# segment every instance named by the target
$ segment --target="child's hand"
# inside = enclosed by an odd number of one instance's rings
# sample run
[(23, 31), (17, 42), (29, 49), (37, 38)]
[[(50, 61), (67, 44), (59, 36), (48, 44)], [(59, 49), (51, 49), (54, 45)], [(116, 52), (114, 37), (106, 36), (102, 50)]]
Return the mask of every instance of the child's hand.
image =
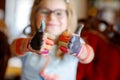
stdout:
[(81, 44), (80, 41), (80, 36), (79, 36), (76, 34), (71, 34), (70, 32), (66, 31), (61, 34), (63, 35), (60, 35), (58, 43), (59, 47), (60, 50), (64, 53), (68, 53), (72, 54), (77, 53), (79, 52), (81, 47), (80, 44)]
[(40, 50), (42, 45), (43, 45), (43, 40), (44, 28), (45, 27), (43, 22), (42, 21), (40, 28), (36, 33), (32, 39), (31, 39), (30, 43), (30, 47), (35, 50)]
[(43, 21), (40, 27), (40, 28), (35, 35), (31, 40), (28, 47), (30, 51), (31, 50), (33, 52), (35, 52), (39, 54), (48, 54), (49, 50), (51, 49), (54, 44), (54, 42), (55, 36), (50, 34), (51, 33), (46, 33), (44, 32), (45, 28), (45, 24)]
[(31, 48), (35, 50), (40, 50), (42, 45), (43, 45), (43, 32), (37, 32), (33, 38), (31, 39), (30, 44)]
[(64, 53), (71, 53), (69, 54), (77, 55), (80, 51), (81, 47), (80, 38), (81, 29), (84, 27), (82, 26), (83, 27), (78, 27), (78, 28), (74, 34), (73, 32), (73, 34), (68, 31), (63, 32), (60, 36), (59, 39), (58, 43), (59, 47), (60, 50)]
[(68, 47), (70, 54), (78, 54), (79, 53), (81, 48), (80, 37), (78, 34), (72, 34), (71, 38), (68, 44)]

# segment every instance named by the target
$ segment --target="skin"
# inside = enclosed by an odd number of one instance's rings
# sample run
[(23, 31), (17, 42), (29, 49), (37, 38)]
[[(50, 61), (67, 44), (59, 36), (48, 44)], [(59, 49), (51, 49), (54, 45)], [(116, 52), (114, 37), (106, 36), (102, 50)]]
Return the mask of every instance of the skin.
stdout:
[[(46, 30), (45, 31), (54, 35), (55, 35), (59, 36), (62, 32), (66, 30), (68, 21), (67, 18), (67, 13), (66, 16), (62, 17), (63, 18), (58, 18), (52, 13), (49, 15), (47, 17), (39, 13), (37, 13), (36, 20), (37, 22), (36, 23), (37, 27), (39, 27), (41, 20), (44, 19), (46, 23)], [(49, 10), (53, 11), (57, 9), (59, 9), (66, 10), (67, 8), (64, 0), (51, 0), (53, 1), (49, 0), (42, 0), (41, 4), (40, 2), (40, 7), (49, 9)], [(59, 2), (59, 6), (58, 4)]]

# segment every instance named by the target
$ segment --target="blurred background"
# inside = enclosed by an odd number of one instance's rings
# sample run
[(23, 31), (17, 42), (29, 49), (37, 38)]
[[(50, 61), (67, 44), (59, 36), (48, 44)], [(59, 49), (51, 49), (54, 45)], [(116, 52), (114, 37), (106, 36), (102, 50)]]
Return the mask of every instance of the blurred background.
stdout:
[[(86, 41), (88, 43), (92, 46), (95, 52), (95, 58), (91, 64), (85, 65), (79, 64), (78, 70), (79, 68), (81, 76), (80, 75), (79, 80), (120, 80), (120, 62), (119, 64), (120, 58), (120, 0), (74, 0), (74, 4), (77, 15), (78, 21), (78, 26), (81, 24), (85, 24), (82, 35), (81, 35)], [(12, 44), (11, 43), (14, 39), (23, 36), (21, 37), (26, 37), (26, 35), (30, 33), (29, 22), (30, 24), (29, 19), (31, 8), (32, 5), (34, 0), (1, 0), (0, 3), (0, 31), (3, 32), (7, 36), (8, 40), (8, 44)], [(11, 53), (13, 55), (7, 58), (9, 59), (6, 61), (0, 59), (0, 66), (2, 66), (1, 64), (5, 64), (7, 65), (3, 67), (5, 68), (4, 71), (2, 67), (0, 67), (0, 72), (2, 69), (4, 73), (5, 71), (5, 80), (18, 80), (20, 79), (21, 69), (21, 62), (19, 58)], [(0, 49), (4, 48), (2, 42), (0, 42), (0, 46), (3, 46)], [(9, 54), (7, 54), (3, 56), (1, 52), (0, 55), (4, 57)], [(2, 38), (1, 36), (0, 40)], [(2, 74), (1, 72), (0, 75)], [(109, 69), (108, 67), (109, 65)]]

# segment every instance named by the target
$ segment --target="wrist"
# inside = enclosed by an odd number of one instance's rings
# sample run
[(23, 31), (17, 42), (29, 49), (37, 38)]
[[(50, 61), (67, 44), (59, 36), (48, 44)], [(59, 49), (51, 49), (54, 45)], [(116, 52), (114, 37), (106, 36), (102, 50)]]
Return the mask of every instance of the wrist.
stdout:
[(30, 39), (26, 38), (20, 38), (16, 40), (15, 45), (15, 50), (18, 55), (23, 55), (24, 53), (29, 51), (27, 47), (28, 43), (28, 40)]
[(86, 44), (82, 44), (82, 47), (79, 53), (77, 53), (79, 54), (75, 56), (78, 57), (80, 61), (81, 62), (85, 63), (87, 61), (91, 54), (91, 51), (94, 51), (90, 49), (92, 48), (88, 47), (90, 46)]
[(23, 50), (21, 50), (25, 53), (26, 52), (30, 52), (30, 49), (28, 47), (29, 43), (31, 39), (32, 38), (25, 38), (22, 42), (22, 46)]

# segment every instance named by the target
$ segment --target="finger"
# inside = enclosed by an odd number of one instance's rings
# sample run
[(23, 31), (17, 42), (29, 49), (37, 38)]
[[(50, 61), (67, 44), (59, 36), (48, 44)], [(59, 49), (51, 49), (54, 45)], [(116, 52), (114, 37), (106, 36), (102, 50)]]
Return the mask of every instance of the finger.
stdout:
[(44, 32), (46, 27), (45, 21), (43, 19), (41, 22), (40, 29), (39, 27), (38, 32)]
[(82, 30), (84, 26), (83, 24), (79, 24), (79, 25), (76, 30), (75, 33), (76, 34), (78, 34), (80, 36)]
[(52, 48), (55, 43), (54, 38), (55, 40), (55, 36), (48, 33), (44, 32), (43, 39), (44, 43), (41, 47), (40, 54), (48, 54), (49, 52)]
[(62, 52), (67, 53), (68, 51), (68, 44), (70, 40), (71, 36), (71, 33), (67, 30), (61, 34), (59, 38), (58, 44), (59, 48)]
[(50, 39), (54, 41), (56, 40), (57, 36), (51, 34), (46, 32), (44, 32), (43, 40), (47, 39), (46, 38)]

